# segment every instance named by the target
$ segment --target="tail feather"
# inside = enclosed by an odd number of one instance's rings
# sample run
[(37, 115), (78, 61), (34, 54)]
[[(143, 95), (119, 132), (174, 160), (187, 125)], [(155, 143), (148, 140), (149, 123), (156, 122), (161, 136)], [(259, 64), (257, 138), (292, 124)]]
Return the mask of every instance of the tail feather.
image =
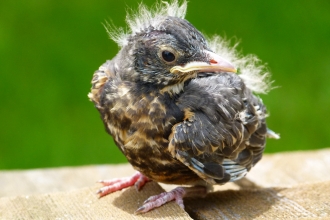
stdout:
[(280, 137), (280, 135), (269, 129), (267, 129), (267, 137), (270, 138), (279, 139)]

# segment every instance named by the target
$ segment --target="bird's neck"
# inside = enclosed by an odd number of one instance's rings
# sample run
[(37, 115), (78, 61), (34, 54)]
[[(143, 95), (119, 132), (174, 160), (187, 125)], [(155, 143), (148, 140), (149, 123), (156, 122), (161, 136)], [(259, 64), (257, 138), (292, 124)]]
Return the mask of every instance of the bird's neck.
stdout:
[(160, 90), (160, 93), (164, 94), (165, 93), (169, 93), (171, 95), (176, 95), (182, 92), (184, 88), (185, 84), (185, 82), (181, 82), (179, 83), (178, 83), (171, 85), (166, 86)]

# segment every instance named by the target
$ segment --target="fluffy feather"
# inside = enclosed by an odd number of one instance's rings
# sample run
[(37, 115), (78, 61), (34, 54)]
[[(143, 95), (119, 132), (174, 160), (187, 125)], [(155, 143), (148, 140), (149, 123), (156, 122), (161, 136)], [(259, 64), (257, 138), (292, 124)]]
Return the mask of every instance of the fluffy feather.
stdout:
[(267, 93), (271, 89), (270, 74), (267, 70), (264, 64), (261, 64), (261, 62), (255, 55), (251, 54), (244, 56), (239, 53), (236, 49), (238, 42), (234, 46), (230, 46), (230, 42), (225, 39), (218, 36), (214, 36), (208, 40), (208, 45), (215, 53), (220, 55), (233, 64), (238, 69), (240, 78), (242, 78), (247, 87), (256, 93)]
[(187, 6), (187, 2), (185, 1), (180, 5), (177, 0), (175, 0), (170, 3), (166, 2), (161, 2), (155, 5), (154, 9), (149, 9), (141, 3), (136, 13), (132, 12), (127, 14), (126, 18), (126, 22), (129, 26), (129, 30), (125, 32), (122, 28), (116, 28), (112, 25), (108, 23), (106, 25), (106, 29), (111, 39), (113, 40), (121, 47), (125, 46), (127, 43), (128, 36), (133, 35), (151, 26), (157, 28), (160, 23), (166, 16), (170, 16), (177, 17), (184, 19), (186, 12)]

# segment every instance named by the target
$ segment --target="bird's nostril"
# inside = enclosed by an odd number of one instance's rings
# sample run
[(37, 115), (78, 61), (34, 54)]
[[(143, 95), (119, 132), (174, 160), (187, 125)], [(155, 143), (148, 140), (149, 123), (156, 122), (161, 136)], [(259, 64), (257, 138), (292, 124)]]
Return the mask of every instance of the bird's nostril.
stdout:
[(219, 63), (216, 61), (217, 60), (212, 59), (211, 58), (210, 63), (215, 64)]

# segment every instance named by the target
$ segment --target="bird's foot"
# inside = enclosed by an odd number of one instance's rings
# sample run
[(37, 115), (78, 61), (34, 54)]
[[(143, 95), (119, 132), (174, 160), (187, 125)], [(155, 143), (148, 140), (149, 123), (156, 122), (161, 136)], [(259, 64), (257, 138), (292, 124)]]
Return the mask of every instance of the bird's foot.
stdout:
[(202, 186), (195, 186), (193, 187), (178, 187), (168, 192), (164, 192), (158, 195), (152, 196), (147, 199), (142, 206), (135, 211), (135, 214), (144, 213), (149, 211), (164, 204), (173, 200), (183, 209), (184, 209), (183, 198), (186, 197), (190, 197), (197, 196), (201, 197), (205, 196), (207, 192), (206, 187)]
[(138, 191), (146, 182), (150, 181), (148, 178), (139, 172), (136, 172), (133, 176), (124, 178), (117, 178), (110, 180), (102, 180), (98, 181), (98, 182), (103, 184), (104, 186), (97, 191), (97, 195), (98, 193), (100, 197), (102, 197), (116, 191), (135, 185), (135, 187)]

